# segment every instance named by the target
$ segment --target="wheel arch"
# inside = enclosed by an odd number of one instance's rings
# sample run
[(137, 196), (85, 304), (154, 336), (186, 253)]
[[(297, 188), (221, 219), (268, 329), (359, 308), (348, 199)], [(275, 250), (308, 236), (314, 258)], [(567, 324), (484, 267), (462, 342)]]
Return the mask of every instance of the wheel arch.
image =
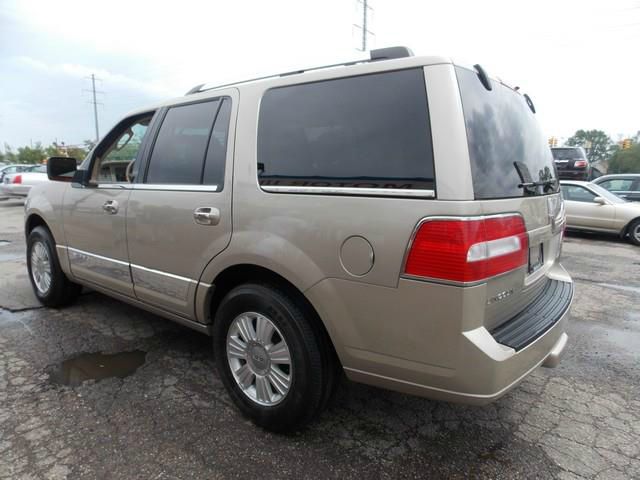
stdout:
[(205, 307), (208, 316), (207, 321), (212, 326), (220, 303), (226, 294), (237, 286), (247, 283), (267, 284), (276, 286), (286, 291), (303, 308), (308, 312), (313, 326), (317, 332), (324, 337), (336, 359), (338, 358), (334, 341), (329, 330), (311, 301), (295, 284), (277, 272), (263, 266), (247, 263), (242, 263), (227, 267), (218, 274), (212, 283)]

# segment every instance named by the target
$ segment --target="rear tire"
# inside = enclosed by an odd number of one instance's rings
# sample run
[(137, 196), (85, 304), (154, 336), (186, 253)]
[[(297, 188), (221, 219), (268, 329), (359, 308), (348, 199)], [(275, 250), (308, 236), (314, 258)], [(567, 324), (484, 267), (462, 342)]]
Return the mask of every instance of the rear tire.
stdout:
[(55, 242), (50, 232), (44, 226), (36, 226), (29, 234), (27, 241), (27, 268), (34, 293), (41, 303), (49, 307), (59, 307), (69, 305), (75, 301), (81, 290), (81, 286), (69, 280), (61, 269), (55, 246)]
[(640, 217), (631, 222), (628, 230), (628, 234), (631, 242), (636, 245), (640, 246)]
[(215, 316), (213, 328), (214, 355), (219, 374), (230, 396), (241, 412), (259, 426), (275, 432), (286, 432), (300, 427), (314, 418), (325, 406), (335, 382), (335, 364), (330, 361), (332, 352), (307, 311), (286, 289), (274, 285), (258, 284), (245, 284), (232, 289), (222, 300)]

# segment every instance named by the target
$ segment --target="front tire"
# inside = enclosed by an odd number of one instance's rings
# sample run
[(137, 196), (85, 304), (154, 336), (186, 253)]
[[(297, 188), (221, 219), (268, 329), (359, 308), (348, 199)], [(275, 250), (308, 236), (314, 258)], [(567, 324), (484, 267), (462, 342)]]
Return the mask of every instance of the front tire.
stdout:
[(214, 354), (219, 374), (230, 396), (239, 409), (256, 424), (271, 431), (284, 432), (300, 427), (315, 417), (324, 406), (331, 377), (327, 371), (329, 364), (326, 360), (330, 355), (318, 329), (314, 327), (306, 309), (283, 289), (270, 285), (246, 284), (232, 289), (222, 300), (215, 316), (213, 330)]
[(70, 281), (61, 269), (55, 246), (55, 242), (49, 231), (44, 226), (36, 226), (29, 234), (27, 241), (27, 268), (34, 293), (41, 303), (49, 307), (59, 307), (72, 304), (80, 293), (81, 286)]

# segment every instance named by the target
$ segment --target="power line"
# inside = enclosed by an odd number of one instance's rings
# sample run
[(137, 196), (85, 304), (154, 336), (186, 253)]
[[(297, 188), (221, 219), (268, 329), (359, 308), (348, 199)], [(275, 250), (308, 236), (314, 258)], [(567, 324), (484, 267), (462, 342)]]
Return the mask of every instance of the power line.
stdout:
[(357, 0), (357, 5), (362, 5), (362, 15), (361, 24), (354, 24), (353, 26), (361, 31), (360, 40), (360, 48), (356, 48), (363, 52), (367, 50), (367, 43), (369, 35), (374, 35), (374, 33), (369, 29), (370, 25), (369, 17), (369, 13), (373, 12), (373, 8), (369, 4), (369, 0)]
[(95, 135), (95, 139), (97, 143), (99, 140), (99, 128), (97, 107), (99, 104), (103, 106), (103, 103), (97, 101), (97, 94), (104, 94), (104, 91), (96, 91), (95, 84), (96, 80), (102, 81), (96, 78), (94, 74), (90, 74), (92, 76), (84, 78), (91, 80), (91, 90), (82, 89), (84, 92), (88, 92), (92, 94), (92, 99), (89, 103), (93, 104), (94, 115)]

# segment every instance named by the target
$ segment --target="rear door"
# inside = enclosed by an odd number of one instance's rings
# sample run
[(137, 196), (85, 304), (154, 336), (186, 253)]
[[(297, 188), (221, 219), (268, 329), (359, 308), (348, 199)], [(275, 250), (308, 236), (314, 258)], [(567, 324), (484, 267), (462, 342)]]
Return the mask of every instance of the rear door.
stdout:
[(229, 90), (214, 98), (173, 106), (166, 109), (148, 157), (144, 175), (131, 194), (127, 216), (127, 239), (136, 298), (189, 318), (194, 318), (194, 300), (200, 275), (207, 263), (227, 246), (231, 237), (231, 181), (233, 150), (233, 128), (238, 99), (237, 90)]

